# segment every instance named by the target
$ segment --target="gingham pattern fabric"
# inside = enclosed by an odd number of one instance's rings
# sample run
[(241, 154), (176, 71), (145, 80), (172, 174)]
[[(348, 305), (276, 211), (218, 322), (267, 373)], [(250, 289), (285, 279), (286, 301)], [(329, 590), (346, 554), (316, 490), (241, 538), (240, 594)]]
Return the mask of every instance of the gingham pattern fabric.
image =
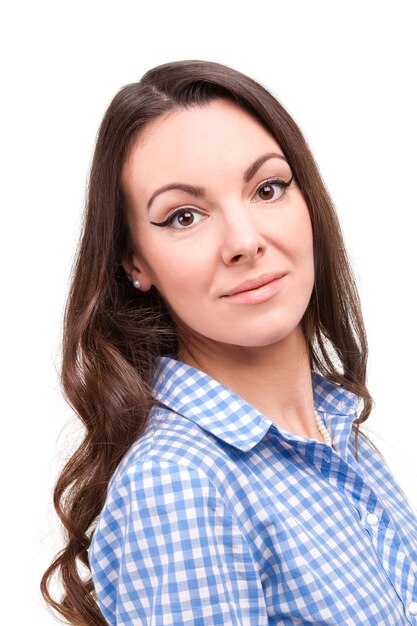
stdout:
[(170, 357), (161, 357), (155, 384), (155, 396), (165, 407), (153, 407), (148, 432), (127, 452), (109, 484), (106, 501), (97, 523), (88, 552), (98, 603), (109, 624), (121, 626), (193, 626), (352, 625), (398, 626), (417, 623), (417, 518), (380, 456), (364, 436), (359, 437), (359, 462), (354, 461), (352, 423), (359, 409), (359, 397), (312, 371), (314, 402), (332, 435), (334, 450), (330, 445), (285, 432), (228, 388), (207, 375)]

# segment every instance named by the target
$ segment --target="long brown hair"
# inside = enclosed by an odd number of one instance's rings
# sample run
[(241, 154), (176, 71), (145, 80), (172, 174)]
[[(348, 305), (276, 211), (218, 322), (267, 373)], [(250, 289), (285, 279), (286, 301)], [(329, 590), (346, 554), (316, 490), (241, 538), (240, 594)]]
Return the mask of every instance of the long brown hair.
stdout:
[[(229, 98), (249, 112), (275, 137), (286, 157), (309, 209), (313, 231), (315, 283), (309, 304), (301, 322), (309, 352), (311, 368), (357, 394), (363, 401), (363, 408), (355, 423), (355, 428), (369, 416), (374, 404), (365, 384), (368, 350), (359, 297), (334, 208), (309, 148), (298, 126), (274, 96), (260, 84), (236, 70), (215, 62), (189, 60), (163, 64), (146, 72), (140, 81), (124, 86), (110, 103), (99, 130), (90, 174), (83, 229), (75, 261), (71, 287), (65, 311), (63, 335), (62, 383), (64, 394), (85, 426), (84, 440), (65, 466), (54, 488), (54, 505), (65, 529), (66, 544), (43, 575), (40, 588), (46, 601), (72, 624), (105, 626), (106, 622), (97, 605), (88, 565), (87, 552), (96, 520), (104, 504), (108, 482), (124, 454), (145, 431), (154, 401), (151, 384), (157, 356), (178, 353), (178, 332), (165, 304), (154, 287), (148, 292), (137, 291), (127, 278), (120, 262), (133, 250), (124, 210), (121, 171), (132, 143), (149, 121), (171, 110), (205, 104), (218, 97)], [(53, 599), (48, 590), (51, 576), (60, 574), (65, 593), (59, 601)]]

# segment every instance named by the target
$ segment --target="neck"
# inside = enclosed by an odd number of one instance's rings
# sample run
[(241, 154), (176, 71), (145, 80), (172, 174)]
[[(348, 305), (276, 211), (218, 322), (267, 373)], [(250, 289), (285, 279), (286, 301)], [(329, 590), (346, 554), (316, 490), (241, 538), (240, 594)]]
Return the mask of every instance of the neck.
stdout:
[(318, 431), (314, 415), (314, 403), (308, 350), (299, 325), (293, 332), (282, 340), (272, 345), (257, 347), (234, 346), (205, 339), (193, 337), (187, 341), (187, 348), (180, 342), (179, 360), (206, 373), (226, 386), (283, 429), (291, 433), (323, 441), (322, 437)]

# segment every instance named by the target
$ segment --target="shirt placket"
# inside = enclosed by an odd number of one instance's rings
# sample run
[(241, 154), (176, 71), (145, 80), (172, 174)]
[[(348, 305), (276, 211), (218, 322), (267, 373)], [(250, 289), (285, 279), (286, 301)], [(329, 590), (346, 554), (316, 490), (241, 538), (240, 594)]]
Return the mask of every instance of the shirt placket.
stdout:
[(305, 449), (306, 456), (315, 466), (329, 483), (344, 494), (357, 511), (364, 530), (370, 541), (389, 583), (396, 593), (403, 605), (407, 623), (415, 626), (417, 622), (417, 578), (413, 567), (403, 550), (401, 541), (390, 517), (377, 493), (367, 484), (359, 466), (354, 457), (346, 446), (340, 450), (341, 454), (330, 446), (320, 442), (314, 442), (307, 445)]

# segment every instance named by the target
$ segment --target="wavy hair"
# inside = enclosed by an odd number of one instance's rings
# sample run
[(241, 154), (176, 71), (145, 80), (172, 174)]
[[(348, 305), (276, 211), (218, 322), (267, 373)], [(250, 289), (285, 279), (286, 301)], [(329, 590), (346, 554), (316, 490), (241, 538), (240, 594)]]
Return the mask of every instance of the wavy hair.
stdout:
[[(104, 504), (108, 482), (125, 453), (146, 430), (152, 406), (157, 402), (152, 396), (152, 383), (157, 356), (177, 354), (179, 334), (173, 319), (155, 287), (146, 292), (137, 291), (126, 277), (121, 261), (132, 251), (121, 184), (121, 172), (131, 145), (148, 122), (172, 110), (204, 105), (216, 98), (228, 98), (246, 110), (271, 133), (281, 147), (308, 206), (313, 230), (315, 281), (310, 301), (301, 322), (309, 354), (311, 368), (355, 393), (363, 400), (363, 407), (354, 424), (357, 439), (359, 425), (367, 419), (373, 407), (373, 400), (366, 387), (368, 347), (359, 297), (336, 213), (311, 152), (298, 126), (274, 95), (259, 83), (231, 67), (210, 61), (188, 60), (163, 64), (147, 71), (139, 81), (125, 86), (113, 98), (100, 125), (90, 172), (82, 231), (73, 267), (71, 284), (65, 311), (63, 328), (61, 381), (64, 395), (84, 426), (84, 439), (61, 471), (54, 489), (54, 506), (64, 528), (66, 544), (42, 576), (41, 591), (46, 602), (72, 625), (107, 626), (97, 603), (88, 563), (88, 549), (97, 518)], [(64, 589), (62, 598), (55, 600), (48, 589), (54, 574), (59, 576)]]

